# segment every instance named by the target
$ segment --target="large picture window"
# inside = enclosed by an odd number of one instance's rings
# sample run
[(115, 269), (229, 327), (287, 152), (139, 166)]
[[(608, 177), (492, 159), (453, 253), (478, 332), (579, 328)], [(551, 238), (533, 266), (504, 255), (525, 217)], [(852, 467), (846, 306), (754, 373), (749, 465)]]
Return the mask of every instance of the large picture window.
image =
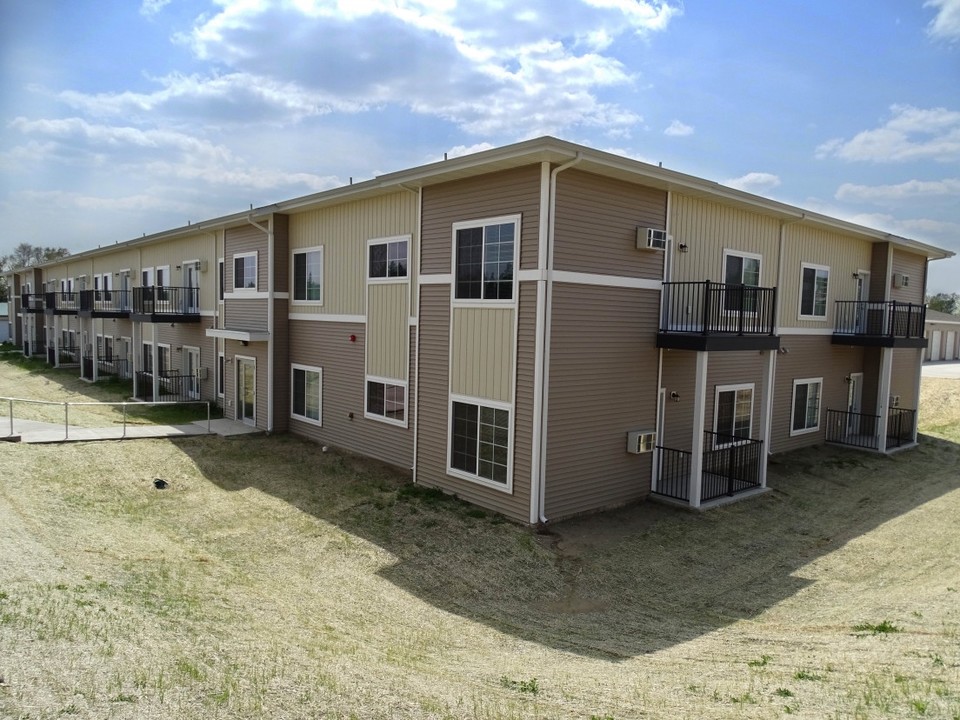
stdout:
[(294, 301), (323, 303), (323, 247), (293, 252), (293, 273)]
[(802, 264), (801, 277), (800, 317), (821, 318), (826, 318), (829, 277), (829, 267)]
[(513, 300), (514, 270), (514, 257), (519, 224), (519, 219), (511, 218), (474, 223), (459, 223), (455, 225), (455, 298), (462, 299)]
[(748, 383), (743, 385), (718, 386), (716, 390), (715, 407), (715, 422), (716, 444), (728, 444), (741, 439), (749, 439), (751, 435), (753, 402), (753, 385)]
[(724, 255), (724, 275), (727, 288), (724, 294), (724, 310), (730, 312), (756, 312), (756, 292), (742, 290), (738, 292), (733, 289), (737, 286), (758, 287), (760, 283), (761, 256), (730, 251), (726, 251)]
[(400, 424), (405, 424), (405, 411), (406, 389), (405, 385), (377, 379), (368, 380), (366, 384), (366, 413), (368, 417), (390, 421)]
[(257, 290), (257, 253), (247, 253), (234, 255), (234, 290)]
[(509, 410), (470, 403), (453, 401), (452, 406), (452, 418), (450, 464), (452, 469), (497, 485), (507, 486), (509, 481)]
[(381, 242), (374, 242), (369, 245), (368, 272), (368, 278), (373, 279), (406, 278), (408, 273), (407, 267), (408, 263), (408, 243), (406, 239)]
[(791, 428), (791, 435), (813, 432), (819, 429), (819, 422), (821, 398), (822, 378), (813, 378), (795, 380), (793, 386), (793, 394)]
[(294, 418), (319, 425), (322, 421), (322, 368), (299, 365), (294, 364), (292, 368), (292, 388), (291, 413)]

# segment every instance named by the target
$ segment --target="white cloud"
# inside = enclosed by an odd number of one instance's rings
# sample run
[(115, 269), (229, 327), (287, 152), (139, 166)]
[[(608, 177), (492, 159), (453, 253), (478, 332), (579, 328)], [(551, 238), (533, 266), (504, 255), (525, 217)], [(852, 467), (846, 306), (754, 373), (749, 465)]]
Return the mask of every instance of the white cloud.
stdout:
[(160, 209), (168, 211), (188, 214), (196, 209), (188, 203), (174, 201), (158, 193), (146, 193), (116, 197), (94, 196), (76, 192), (58, 191), (24, 191), (15, 194), (12, 198), (14, 202), (40, 205), (62, 209), (72, 209), (117, 212), (137, 212)]
[(904, 237), (933, 242), (940, 246), (948, 245), (945, 240), (949, 238), (951, 245), (956, 246), (956, 239), (960, 232), (960, 223), (926, 218), (917, 218), (901, 219), (889, 214), (877, 213), (862, 213), (849, 215), (844, 218), (854, 223), (868, 227), (893, 233)]
[(738, 178), (726, 180), (722, 184), (742, 191), (761, 194), (772, 190), (781, 184), (781, 180), (777, 175), (761, 172), (750, 172)]
[(678, 120), (675, 120), (665, 129), (664, 134), (668, 136), (679, 137), (692, 135), (695, 132), (693, 127), (685, 124)]
[(863, 201), (877, 203), (884, 203), (916, 198), (927, 197), (960, 196), (960, 179), (946, 179), (937, 181), (928, 181), (912, 180), (894, 185), (878, 185), (874, 186), (845, 183), (839, 187), (835, 195), (838, 200), (851, 201)]
[(862, 131), (849, 140), (834, 139), (820, 145), (815, 152), (818, 158), (836, 157), (844, 160), (881, 162), (892, 161), (931, 160), (946, 162), (960, 159), (960, 112), (943, 108), (922, 109), (907, 105), (894, 105), (890, 107), (892, 117), (882, 126), (875, 129)]
[(937, 8), (937, 15), (930, 23), (927, 29), (929, 35), (936, 39), (954, 42), (960, 40), (960, 0), (929, 0), (924, 3), (924, 7), (932, 7)]
[(143, 0), (140, 10), (140, 13), (146, 17), (151, 17), (157, 14), (166, 6), (170, 4), (171, 0)]

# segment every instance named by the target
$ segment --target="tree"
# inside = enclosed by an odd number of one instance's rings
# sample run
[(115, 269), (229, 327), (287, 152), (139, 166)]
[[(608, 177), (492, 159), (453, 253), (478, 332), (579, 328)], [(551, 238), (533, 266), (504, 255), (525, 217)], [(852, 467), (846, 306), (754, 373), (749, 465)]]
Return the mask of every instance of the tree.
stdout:
[(8, 271), (42, 264), (60, 259), (69, 255), (70, 251), (65, 248), (34, 246), (28, 243), (21, 243), (8, 255), (0, 257), (0, 302), (9, 300), (6, 279), (3, 274)]
[(960, 310), (960, 294), (956, 293), (938, 293), (927, 298), (927, 302), (929, 309), (954, 315), (957, 315)]

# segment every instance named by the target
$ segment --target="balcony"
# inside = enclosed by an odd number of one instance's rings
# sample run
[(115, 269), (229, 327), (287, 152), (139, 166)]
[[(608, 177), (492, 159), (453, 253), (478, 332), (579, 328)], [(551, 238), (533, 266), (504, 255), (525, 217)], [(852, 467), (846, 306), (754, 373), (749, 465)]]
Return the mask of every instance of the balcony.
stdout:
[(183, 374), (174, 370), (164, 370), (159, 373), (157, 379), (157, 394), (154, 398), (154, 378), (153, 373), (146, 371), (136, 371), (136, 397), (141, 400), (159, 402), (188, 402), (200, 399), (200, 382), (199, 375)]
[[(762, 440), (730, 436), (707, 431), (704, 435), (704, 446), (702, 461), (700, 501), (705, 503), (759, 488), (761, 484), (761, 465), (764, 460)], [(658, 480), (654, 494), (685, 503), (690, 503), (692, 452), (658, 446)]]
[(44, 296), (44, 312), (49, 315), (76, 315), (79, 307), (78, 292), (47, 292)]
[(81, 377), (88, 380), (94, 380), (95, 376), (94, 367), (96, 367), (96, 377), (113, 376), (121, 378), (126, 378), (130, 377), (129, 370), (129, 363), (126, 359), (114, 356), (101, 357), (96, 359), (91, 355), (85, 354), (82, 359), (81, 370)]
[(776, 314), (776, 289), (702, 281), (698, 282), (668, 282), (663, 284), (663, 296), (662, 317), (657, 339), (657, 346), (663, 348), (712, 351), (761, 350), (779, 349), (781, 339), (773, 333)]
[[(870, 414), (848, 412), (828, 409), (826, 413), (826, 442), (877, 451), (880, 447), (880, 431), (881, 421), (879, 416)], [(887, 420), (885, 446), (887, 450), (896, 449), (913, 443), (916, 417), (916, 410), (905, 408), (889, 408)]]
[(925, 305), (892, 301), (836, 301), (834, 332), (832, 338), (832, 344), (880, 347), (922, 348), (927, 347), (927, 341), (924, 337)]
[(133, 289), (133, 302), (131, 314), (131, 320), (150, 323), (167, 322), (200, 322), (199, 288), (185, 287), (150, 286)]
[(131, 297), (132, 293), (128, 290), (86, 290), (79, 293), (79, 316), (87, 318), (127, 318), (132, 310), (131, 303)]
[(23, 293), (21, 296), (21, 308), (23, 312), (30, 313), (44, 313), (44, 293)]

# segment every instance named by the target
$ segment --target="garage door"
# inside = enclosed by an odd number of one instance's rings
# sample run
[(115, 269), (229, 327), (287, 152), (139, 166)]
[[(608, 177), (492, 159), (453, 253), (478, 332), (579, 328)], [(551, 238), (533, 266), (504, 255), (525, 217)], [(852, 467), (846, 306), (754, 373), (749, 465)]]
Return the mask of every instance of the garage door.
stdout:
[(944, 350), (944, 359), (949, 361), (956, 359), (956, 331), (950, 331), (946, 333), (946, 338)]
[(929, 349), (929, 354), (928, 359), (934, 361), (940, 360), (941, 331), (935, 330), (932, 333)]

